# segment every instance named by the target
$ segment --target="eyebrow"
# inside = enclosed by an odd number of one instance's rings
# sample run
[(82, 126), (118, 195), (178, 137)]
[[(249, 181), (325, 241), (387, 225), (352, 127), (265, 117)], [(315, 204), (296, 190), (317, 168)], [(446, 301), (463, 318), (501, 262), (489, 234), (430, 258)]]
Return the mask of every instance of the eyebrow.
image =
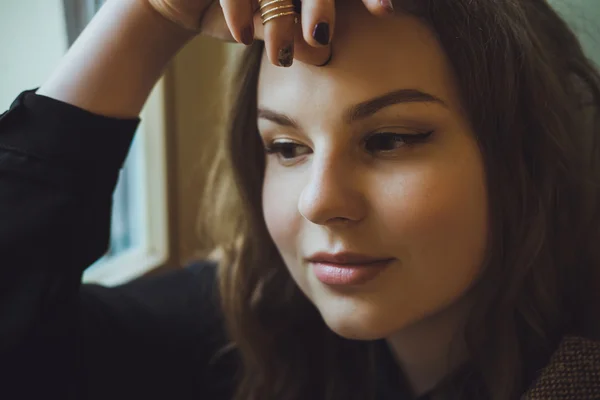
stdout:
[[(449, 108), (441, 99), (431, 94), (415, 89), (399, 89), (354, 105), (344, 112), (344, 120), (349, 124), (353, 122), (367, 118), (373, 115), (384, 108), (397, 104), (406, 103), (435, 103), (441, 105), (446, 108)], [(257, 114), (258, 119), (265, 119), (282, 126), (298, 128), (299, 124), (288, 115), (264, 108), (259, 108)]]

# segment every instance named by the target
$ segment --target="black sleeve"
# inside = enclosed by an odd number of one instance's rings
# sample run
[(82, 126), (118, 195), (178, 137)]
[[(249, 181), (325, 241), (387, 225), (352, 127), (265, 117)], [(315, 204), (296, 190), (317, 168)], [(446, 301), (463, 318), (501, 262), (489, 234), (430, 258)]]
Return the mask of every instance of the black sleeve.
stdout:
[(107, 288), (95, 285), (84, 285), (81, 298), (82, 343), (82, 352), (87, 363), (82, 381), (87, 389), (87, 399), (129, 399), (230, 400), (238, 360), (234, 353), (227, 353), (227, 357), (215, 358), (217, 352), (226, 345), (221, 315), (219, 311), (216, 283), (215, 265), (208, 262), (199, 262), (185, 268), (155, 276), (145, 277), (116, 288)]
[(27, 91), (21, 94), (8, 111), (0, 116), (0, 398), (21, 399), (175, 399), (214, 400), (228, 399), (231, 390), (232, 356), (212, 362), (214, 354), (225, 342), (216, 298), (214, 265), (202, 263), (161, 276), (143, 278), (117, 288), (107, 288), (96, 285), (81, 285), (81, 276), (86, 267), (103, 255), (108, 248), (112, 194), (139, 120), (121, 120), (93, 114), (68, 104)]
[(25, 394), (39, 384), (54, 398), (74, 398), (77, 389), (75, 383), (78, 329), (78, 299), (82, 271), (107, 251), (112, 195), (120, 169), (127, 153), (139, 120), (122, 120), (96, 115), (68, 104), (35, 94), (33, 90), (22, 93), (0, 118), (0, 368), (2, 380), (0, 388), (14, 387), (20, 395), (13, 398), (28, 398)]

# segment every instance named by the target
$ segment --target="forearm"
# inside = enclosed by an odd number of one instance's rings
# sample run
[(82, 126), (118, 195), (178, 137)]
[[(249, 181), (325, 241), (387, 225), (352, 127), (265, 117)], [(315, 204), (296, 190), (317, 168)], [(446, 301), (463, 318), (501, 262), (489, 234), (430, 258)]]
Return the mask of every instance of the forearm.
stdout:
[(177, 27), (154, 11), (142, 0), (109, 0), (96, 15), (65, 56), (53, 74), (36, 93), (49, 97), (54, 98), (98, 114), (116, 117), (133, 117), (138, 115), (150, 92), (171, 59), (193, 35)]
[[(84, 395), (73, 392), (78, 388), (88, 390), (77, 382), (83, 367), (79, 345), (82, 341), (82, 328), (79, 284), (84, 269), (105, 254), (109, 243), (112, 196), (119, 174), (138, 124), (137, 118), (122, 120), (95, 115), (60, 102), (25, 92), (16, 99), (7, 113), (0, 117), (0, 222), (0, 367), (2, 374), (2, 390), (17, 393), (23, 398), (80, 399)], [(27, 379), (35, 381), (37, 385), (21, 385)]]

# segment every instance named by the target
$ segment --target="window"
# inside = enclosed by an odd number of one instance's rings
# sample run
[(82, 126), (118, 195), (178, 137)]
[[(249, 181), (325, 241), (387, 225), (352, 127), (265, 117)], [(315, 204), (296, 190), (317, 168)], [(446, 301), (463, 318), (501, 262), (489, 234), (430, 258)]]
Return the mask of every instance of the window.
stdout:
[(123, 168), (114, 195), (110, 246), (106, 255), (86, 270), (83, 277), (83, 282), (95, 282), (110, 286), (125, 282), (141, 275), (165, 263), (168, 257), (168, 230), (167, 215), (166, 164), (163, 103), (164, 89), (162, 82), (158, 83), (142, 113), (142, 122)]
[[(142, 122), (122, 171), (114, 196), (110, 246), (108, 253), (86, 270), (83, 277), (84, 282), (95, 282), (111, 286), (128, 281), (164, 263), (168, 256), (167, 233), (166, 170), (164, 137), (163, 82), (159, 81), (142, 113)], [(18, 1), (8, 1), (0, 16), (0, 43), (4, 53), (0, 60), (0, 70), (4, 71), (0, 79), (0, 94), (1, 108), (6, 109), (12, 100), (22, 91), (40, 86), (56, 66), (61, 58), (105, 0), (38, 0)]]
[[(110, 244), (107, 254), (86, 270), (83, 277), (84, 282), (94, 282), (110, 285), (118, 284), (136, 277), (161, 264), (167, 259), (166, 186), (165, 158), (163, 138), (162, 97), (162, 85), (159, 84), (142, 115), (143, 120), (121, 173), (120, 178), (114, 193)], [(63, 0), (68, 45), (71, 45), (106, 0)], [(152, 108), (153, 119), (145, 120), (149, 115), (148, 108)]]

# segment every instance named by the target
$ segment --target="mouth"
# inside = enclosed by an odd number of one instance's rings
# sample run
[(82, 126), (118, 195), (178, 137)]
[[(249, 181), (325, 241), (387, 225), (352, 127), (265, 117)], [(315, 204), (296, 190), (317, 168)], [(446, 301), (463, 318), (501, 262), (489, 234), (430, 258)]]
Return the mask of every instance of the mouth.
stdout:
[(324, 284), (331, 286), (345, 286), (362, 285), (374, 279), (397, 259), (386, 257), (376, 257), (363, 255), (355, 253), (317, 253), (307, 259), (317, 279)]

